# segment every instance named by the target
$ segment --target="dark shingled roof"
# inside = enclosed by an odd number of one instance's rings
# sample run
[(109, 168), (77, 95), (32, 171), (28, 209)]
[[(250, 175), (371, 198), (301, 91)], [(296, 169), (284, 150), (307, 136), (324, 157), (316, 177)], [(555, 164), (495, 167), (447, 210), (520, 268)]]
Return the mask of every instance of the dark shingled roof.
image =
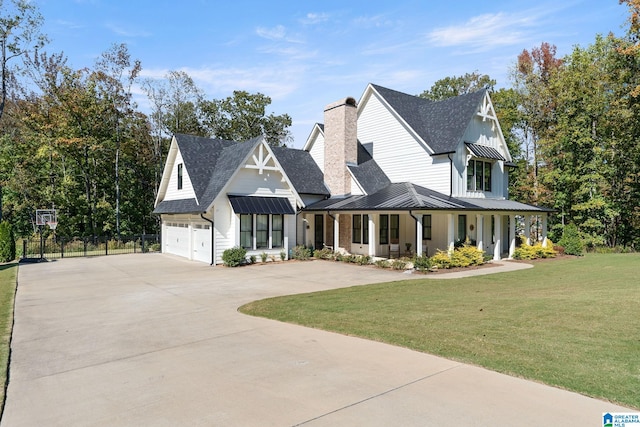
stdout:
[[(218, 139), (213, 139), (181, 134), (175, 134), (176, 141), (184, 162), (185, 168), (192, 183), (197, 200), (191, 199), (163, 201), (158, 204), (154, 210), (155, 214), (174, 213), (203, 213), (216, 198), (243, 161), (257, 146), (261, 141), (260, 137), (241, 143)], [(329, 196), (329, 192), (325, 186), (322, 173), (309, 153), (302, 150), (283, 148), (273, 148), (274, 154), (298, 193), (302, 193)]]
[(302, 210), (305, 211), (352, 211), (399, 210), (403, 211), (412, 210), (459, 210), (482, 211), (504, 210), (518, 212), (551, 212), (551, 210), (508, 200), (458, 198), (450, 197), (441, 193), (407, 182), (393, 183), (373, 194), (361, 196), (352, 196), (344, 198), (332, 198), (320, 201)]
[(303, 150), (280, 147), (273, 147), (272, 149), (278, 161), (284, 170), (286, 174), (299, 194), (308, 194), (328, 196), (331, 194), (324, 183), (324, 178), (323, 174), (311, 156), (309, 152)]
[(360, 142), (358, 142), (357, 161), (357, 165), (347, 165), (350, 171), (366, 193), (371, 194), (376, 192), (389, 185), (391, 182), (387, 176)]
[(372, 84), (372, 86), (386, 101), (427, 144), (436, 154), (442, 154), (454, 152), (462, 139), (469, 123), (476, 112), (486, 93), (486, 89), (440, 101), (432, 101)]

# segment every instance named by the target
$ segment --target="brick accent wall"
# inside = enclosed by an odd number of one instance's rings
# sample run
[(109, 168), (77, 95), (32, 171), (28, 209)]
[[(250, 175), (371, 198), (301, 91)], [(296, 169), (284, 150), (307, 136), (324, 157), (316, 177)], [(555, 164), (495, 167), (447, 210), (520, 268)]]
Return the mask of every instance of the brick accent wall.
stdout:
[(325, 149), (324, 157), (325, 161), (324, 170), (325, 182), (329, 188), (332, 196), (338, 196), (350, 194), (351, 188), (351, 177), (346, 167), (347, 163), (357, 163), (357, 107), (355, 99), (347, 98), (325, 106), (324, 117)]

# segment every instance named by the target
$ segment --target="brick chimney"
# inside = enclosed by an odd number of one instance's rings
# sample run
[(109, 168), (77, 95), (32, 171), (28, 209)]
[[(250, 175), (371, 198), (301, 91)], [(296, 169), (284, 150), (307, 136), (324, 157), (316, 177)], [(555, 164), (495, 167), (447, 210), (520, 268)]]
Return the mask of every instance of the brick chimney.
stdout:
[(351, 191), (351, 177), (347, 169), (347, 163), (357, 164), (357, 106), (354, 98), (349, 97), (325, 106), (324, 115), (324, 134), (325, 138), (324, 147), (324, 170), (325, 182), (329, 188), (332, 197), (349, 195)]

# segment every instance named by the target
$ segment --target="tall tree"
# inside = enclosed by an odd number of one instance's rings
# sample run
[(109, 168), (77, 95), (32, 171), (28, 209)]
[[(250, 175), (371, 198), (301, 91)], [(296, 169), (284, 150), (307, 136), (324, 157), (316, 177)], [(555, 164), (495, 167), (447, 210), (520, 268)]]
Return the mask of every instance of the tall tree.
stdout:
[(245, 91), (234, 91), (232, 96), (220, 100), (202, 101), (201, 106), (203, 117), (203, 124), (211, 136), (228, 140), (243, 141), (262, 135), (271, 146), (285, 146), (291, 139), (290, 133), (288, 129), (292, 122), (290, 116), (286, 114), (278, 115), (272, 114), (266, 115), (266, 109), (271, 103), (271, 98), (261, 93), (251, 94)]
[(461, 76), (446, 77), (435, 82), (428, 91), (427, 89), (418, 96), (435, 101), (441, 100), (477, 91), (486, 88), (492, 90), (497, 82), (485, 74), (480, 74), (477, 70), (471, 73), (467, 73)]

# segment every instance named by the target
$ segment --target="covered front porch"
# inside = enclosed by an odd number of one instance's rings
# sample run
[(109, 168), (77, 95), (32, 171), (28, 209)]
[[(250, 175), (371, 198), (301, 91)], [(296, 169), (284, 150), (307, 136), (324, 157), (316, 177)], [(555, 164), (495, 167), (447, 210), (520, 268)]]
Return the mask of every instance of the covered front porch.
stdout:
[(533, 215), (529, 212), (492, 212), (482, 211), (390, 210), (386, 211), (330, 211), (309, 213), (305, 212), (301, 213), (303, 228), (303, 244), (318, 249), (328, 247), (337, 252), (377, 257), (394, 258), (405, 256), (432, 256), (439, 250), (452, 250), (458, 243), (469, 242), (496, 260), (513, 258), (516, 247), (517, 237), (521, 234), (529, 245), (538, 241), (546, 245), (548, 213), (544, 212)]

